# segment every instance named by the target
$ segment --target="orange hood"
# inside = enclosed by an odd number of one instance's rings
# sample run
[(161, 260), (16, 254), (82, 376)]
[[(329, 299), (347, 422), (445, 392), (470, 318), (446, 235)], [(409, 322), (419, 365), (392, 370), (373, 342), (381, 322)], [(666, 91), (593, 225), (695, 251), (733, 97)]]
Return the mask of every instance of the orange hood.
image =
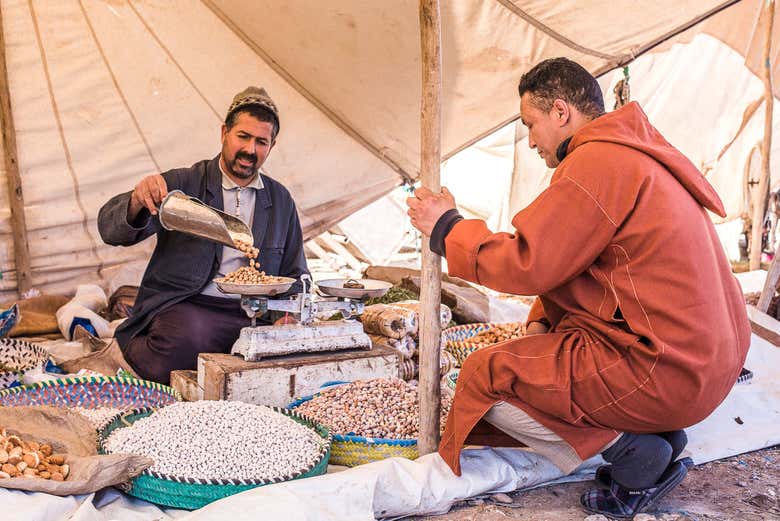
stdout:
[(617, 110), (606, 114), (588, 123), (576, 132), (569, 143), (567, 152), (571, 153), (576, 147), (588, 142), (609, 142), (631, 147), (651, 157), (663, 165), (694, 198), (704, 207), (722, 217), (727, 216), (722, 201), (712, 186), (689, 159), (669, 143), (665, 139), (651, 124), (638, 103), (632, 102)]

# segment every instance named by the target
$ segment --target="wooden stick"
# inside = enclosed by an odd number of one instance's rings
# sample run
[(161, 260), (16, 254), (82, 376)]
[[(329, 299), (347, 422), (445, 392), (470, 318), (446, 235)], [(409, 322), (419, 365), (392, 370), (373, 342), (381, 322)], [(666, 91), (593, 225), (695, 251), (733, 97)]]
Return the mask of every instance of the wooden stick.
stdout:
[(771, 47), (775, 6), (774, 0), (766, 0), (764, 13), (766, 22), (766, 27), (763, 58), (764, 68), (765, 115), (764, 136), (762, 148), (762, 169), (759, 181), (752, 219), (750, 254), (750, 261), (749, 266), (751, 270), (759, 269), (762, 249), (762, 236), (770, 179), (770, 158), (772, 138), (773, 105), (774, 99), (772, 88)]
[[(421, 294), (419, 387), (420, 409), (420, 433), (418, 441), (418, 449), (420, 456), (437, 450), (440, 436), (440, 389), (439, 376), (441, 327), (440, 322), (441, 257), (430, 250), (430, 237), (423, 237)], [(422, 92), (421, 107), (421, 185), (435, 192), (440, 192), (441, 130), (441, 32), (439, 0), (420, 0), (419, 9), (421, 36)]]
[(5, 48), (2, 14), (0, 9), (0, 125), (2, 129), (2, 134), (9, 200), (17, 284), (17, 291), (20, 296), (32, 287), (31, 268), (29, 246), (26, 233), (26, 224), (21, 179), (18, 164), (14, 122), (10, 102), (10, 93), (5, 52)]

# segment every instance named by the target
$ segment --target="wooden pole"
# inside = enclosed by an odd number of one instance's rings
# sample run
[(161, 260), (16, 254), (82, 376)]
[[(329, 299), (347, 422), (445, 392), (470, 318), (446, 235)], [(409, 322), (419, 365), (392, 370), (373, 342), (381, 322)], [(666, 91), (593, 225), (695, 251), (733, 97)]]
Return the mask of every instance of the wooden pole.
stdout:
[(774, 97), (772, 87), (771, 46), (773, 29), (775, 5), (774, 0), (766, 0), (764, 13), (766, 21), (766, 28), (763, 58), (764, 70), (763, 79), (764, 83), (765, 113), (765, 120), (762, 150), (762, 168), (758, 186), (752, 219), (750, 254), (750, 270), (760, 269), (762, 233), (770, 181), (770, 161), (772, 138), (773, 106)]
[(0, 8), (0, 124), (3, 143), (9, 200), (17, 284), (17, 289), (19, 296), (31, 288), (32, 284), (29, 245), (27, 239), (21, 178), (18, 166), (15, 131), (10, 100), (10, 94), (5, 53), (5, 46), (2, 13)]
[[(441, 257), (431, 251), (429, 236), (423, 238), (422, 257), (420, 339), (419, 393), (420, 401), (420, 433), (418, 441), (418, 449), (420, 456), (437, 450), (440, 436), (440, 352), (441, 330), (440, 321)], [(421, 36), (422, 90), (421, 109), (421, 185), (435, 192), (440, 192), (441, 132), (441, 32), (439, 0), (420, 0), (419, 9)]]

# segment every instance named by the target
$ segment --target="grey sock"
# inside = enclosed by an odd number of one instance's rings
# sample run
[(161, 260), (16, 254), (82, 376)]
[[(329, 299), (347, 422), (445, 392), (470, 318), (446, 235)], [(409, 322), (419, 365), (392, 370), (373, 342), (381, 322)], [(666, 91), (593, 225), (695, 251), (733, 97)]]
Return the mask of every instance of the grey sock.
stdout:
[(612, 464), (611, 475), (613, 480), (625, 488), (636, 490), (650, 488), (655, 484), (670, 463), (673, 449), (670, 443), (661, 436), (653, 434), (637, 434), (625, 433), (619, 440), (608, 449), (602, 453), (603, 459)]

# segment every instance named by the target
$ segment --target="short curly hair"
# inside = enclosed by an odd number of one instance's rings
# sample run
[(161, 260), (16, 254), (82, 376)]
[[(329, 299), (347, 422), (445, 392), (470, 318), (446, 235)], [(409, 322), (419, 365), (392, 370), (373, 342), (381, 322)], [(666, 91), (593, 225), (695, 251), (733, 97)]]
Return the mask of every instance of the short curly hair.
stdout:
[(603, 97), (600, 87), (596, 79), (585, 68), (573, 61), (563, 57), (544, 60), (522, 75), (518, 88), (520, 97), (527, 92), (531, 94), (532, 102), (540, 109), (546, 111), (550, 110), (555, 99), (561, 99), (574, 106), (583, 114), (593, 119), (605, 113)]

